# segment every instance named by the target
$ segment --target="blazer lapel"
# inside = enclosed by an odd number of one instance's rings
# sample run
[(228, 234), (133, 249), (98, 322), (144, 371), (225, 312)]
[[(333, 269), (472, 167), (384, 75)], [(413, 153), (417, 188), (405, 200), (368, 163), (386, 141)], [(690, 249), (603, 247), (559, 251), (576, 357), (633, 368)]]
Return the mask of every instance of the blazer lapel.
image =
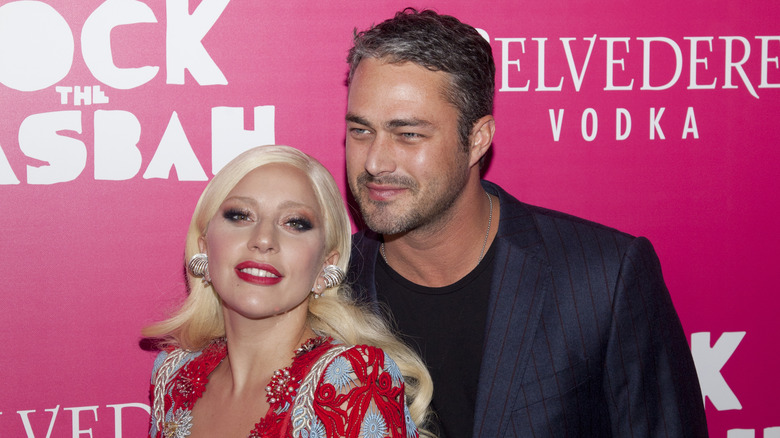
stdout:
[(515, 397), (519, 392), (523, 374), (528, 361), (545, 299), (550, 288), (550, 267), (541, 248), (538, 232), (530, 214), (521, 203), (493, 184), (482, 182), (487, 191), (500, 197), (501, 215), (498, 235), (492, 244), (497, 245), (485, 333), (484, 348), (475, 410), (474, 437), (495, 438), (503, 435), (509, 425), (510, 416)]
[[(475, 419), (473, 437), (478, 438), (495, 438), (503, 435), (507, 429), (515, 396), (520, 392), (520, 383), (530, 355), (530, 349), (537, 330), (544, 301), (550, 288), (550, 268), (540, 242), (538, 231), (530, 213), (524, 205), (492, 183), (483, 181), (484, 189), (500, 198), (501, 214), (498, 234), (493, 244), (496, 248), (495, 263), (485, 331), (484, 346), (475, 411)], [(359, 299), (376, 304), (376, 294), (374, 270), (379, 244), (379, 238), (369, 230), (354, 235), (352, 258), (349, 277)]]

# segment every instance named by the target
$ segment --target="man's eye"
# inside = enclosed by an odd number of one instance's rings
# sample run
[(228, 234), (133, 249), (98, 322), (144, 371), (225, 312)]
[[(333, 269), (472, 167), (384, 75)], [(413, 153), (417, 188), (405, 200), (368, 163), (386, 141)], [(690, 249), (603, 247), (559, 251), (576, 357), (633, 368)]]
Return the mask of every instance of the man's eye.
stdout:
[(363, 128), (351, 128), (350, 131), (353, 135), (366, 135), (370, 133), (371, 132), (367, 129)]

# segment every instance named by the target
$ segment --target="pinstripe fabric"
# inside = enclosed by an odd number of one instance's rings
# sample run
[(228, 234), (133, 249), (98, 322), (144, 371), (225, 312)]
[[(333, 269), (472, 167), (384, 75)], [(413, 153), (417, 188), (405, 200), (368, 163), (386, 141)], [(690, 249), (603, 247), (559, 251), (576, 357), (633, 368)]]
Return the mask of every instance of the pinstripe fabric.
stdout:
[[(495, 261), (475, 415), (474, 437), (707, 437), (707, 431), (700, 389), (685, 336), (662, 277), (660, 265), (649, 241), (567, 215), (523, 204), (490, 182), (482, 182), (487, 191), (500, 197), (501, 212)], [(379, 243), (370, 232), (355, 235), (350, 278), (359, 296), (375, 303), (374, 269)]]

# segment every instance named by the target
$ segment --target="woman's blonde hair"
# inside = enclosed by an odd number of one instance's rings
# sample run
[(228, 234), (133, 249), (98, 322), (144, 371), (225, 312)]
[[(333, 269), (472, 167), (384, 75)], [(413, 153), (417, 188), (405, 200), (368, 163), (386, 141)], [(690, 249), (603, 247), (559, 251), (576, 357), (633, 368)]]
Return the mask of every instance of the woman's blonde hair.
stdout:
[[(193, 213), (186, 238), (184, 264), (199, 251), (199, 240), (207, 231), (209, 222), (233, 188), (251, 171), (267, 164), (288, 164), (302, 171), (309, 178), (323, 216), (326, 240), (325, 244), (326, 252), (336, 251), (339, 255), (337, 266), (346, 272), (349, 264), (351, 248), (351, 224), (339, 190), (330, 172), (315, 159), (292, 147), (275, 145), (257, 147), (240, 154), (215, 175), (203, 191)], [(308, 322), (314, 331), (352, 345), (369, 345), (381, 348), (397, 363), (406, 381), (406, 398), (412, 418), (420, 428), (421, 436), (430, 436), (425, 429), (429, 413), (428, 407), (432, 394), (432, 382), (426, 367), (417, 354), (395, 337), (384, 319), (366, 307), (355, 302), (347, 285), (340, 285), (323, 291), (320, 299), (309, 299)], [(187, 277), (189, 293), (184, 303), (172, 317), (144, 329), (143, 334), (160, 340), (160, 345), (171, 345), (188, 350), (200, 350), (215, 339), (225, 336), (225, 331), (221, 300), (211, 285), (194, 276), (187, 269)]]

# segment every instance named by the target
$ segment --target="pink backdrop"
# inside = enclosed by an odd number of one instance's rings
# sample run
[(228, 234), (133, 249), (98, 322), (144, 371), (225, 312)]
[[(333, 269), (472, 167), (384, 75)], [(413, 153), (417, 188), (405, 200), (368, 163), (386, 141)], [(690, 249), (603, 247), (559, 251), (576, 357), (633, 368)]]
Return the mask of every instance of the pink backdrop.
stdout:
[(776, 317), (778, 305), (778, 161), (780, 157), (780, 4), (775, 1), (495, 1), (312, 1), (62, 0), (58, 1), (0, 1), (0, 275), (3, 352), (0, 356), (0, 437), (143, 436), (147, 430), (148, 380), (153, 354), (139, 348), (140, 328), (164, 315), (184, 297), (181, 254), (185, 232), (194, 203), (212, 171), (244, 149), (259, 143), (293, 144), (323, 161), (344, 188), (343, 159), (346, 57), (353, 27), (364, 28), (405, 6), (428, 7), (456, 16), (486, 31), (498, 63), (494, 156), (486, 176), (527, 202), (562, 210), (651, 238), (660, 256), (670, 291), (692, 345), (703, 387), (711, 437), (780, 437), (780, 358)]

